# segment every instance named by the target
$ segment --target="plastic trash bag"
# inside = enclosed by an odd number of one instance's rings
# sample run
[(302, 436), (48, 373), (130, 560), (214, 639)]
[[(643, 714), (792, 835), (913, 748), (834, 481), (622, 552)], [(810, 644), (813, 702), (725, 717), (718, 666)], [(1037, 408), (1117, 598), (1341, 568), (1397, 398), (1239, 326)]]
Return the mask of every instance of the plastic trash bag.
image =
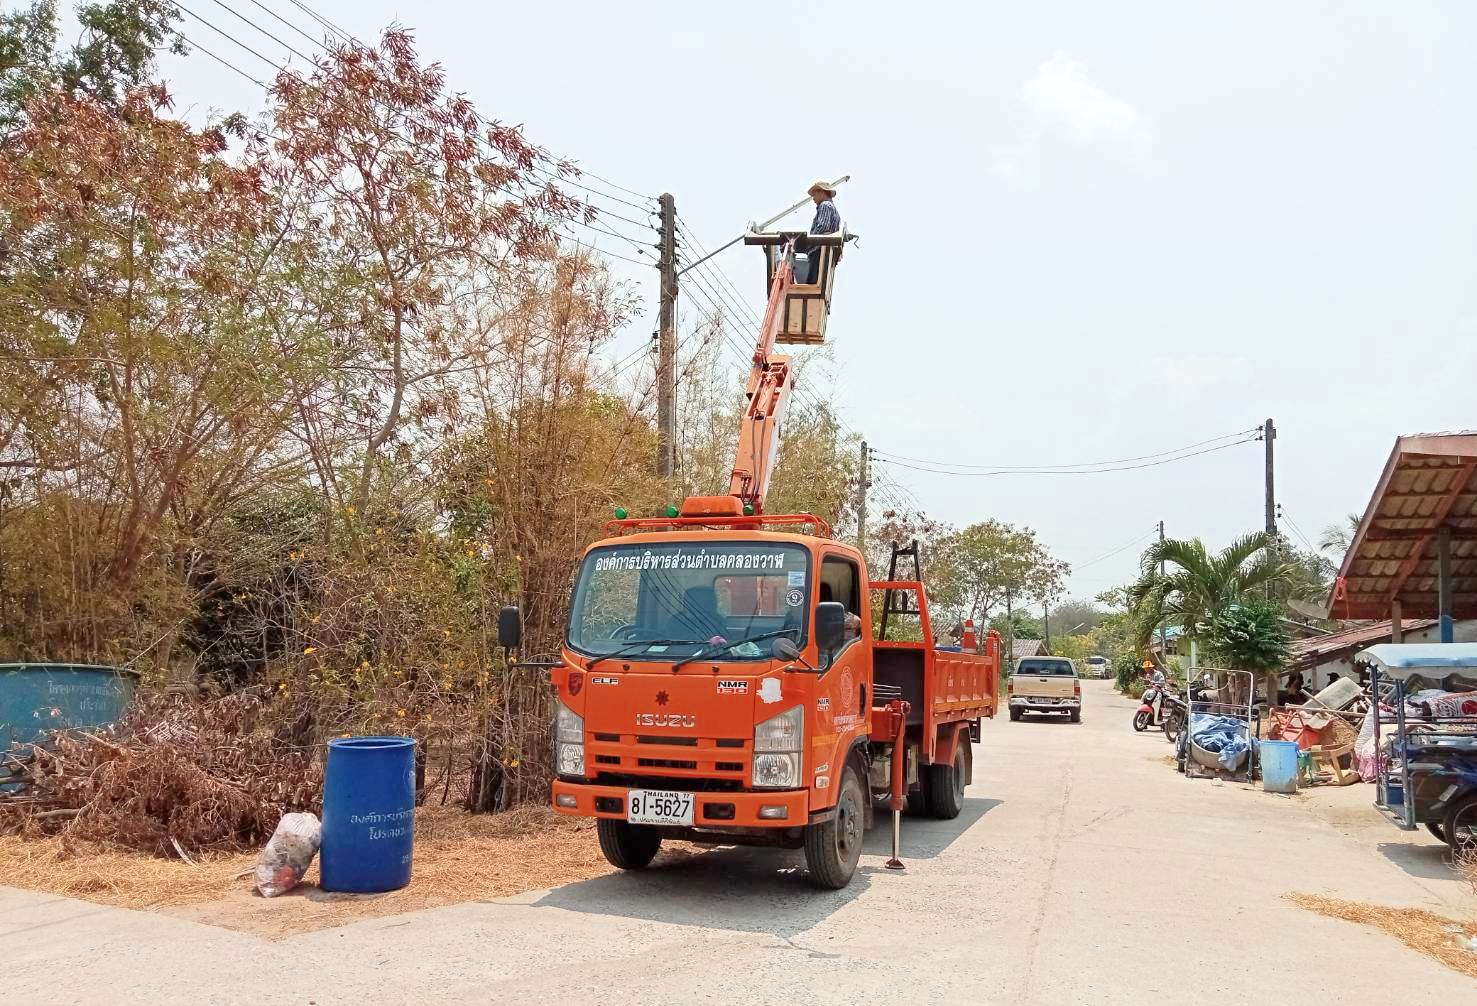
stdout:
[(321, 824), (317, 816), (311, 813), (290, 813), (283, 816), (263, 851), (255, 868), (255, 885), (263, 897), (274, 897), (290, 890), (300, 882), (319, 849), (321, 841)]

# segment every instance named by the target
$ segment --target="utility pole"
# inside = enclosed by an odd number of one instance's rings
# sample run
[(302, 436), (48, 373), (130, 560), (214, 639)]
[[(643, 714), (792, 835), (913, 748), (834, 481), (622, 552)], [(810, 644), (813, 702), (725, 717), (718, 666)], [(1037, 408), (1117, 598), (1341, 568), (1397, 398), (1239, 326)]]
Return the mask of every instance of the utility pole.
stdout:
[[(1160, 647), (1160, 658), (1164, 665), (1168, 667), (1167, 640), (1166, 626), (1162, 620), (1159, 629)], [(1164, 521), (1161, 519), (1158, 523), (1158, 538), (1161, 545), (1165, 539)], [(1162, 558), (1158, 568), (1162, 580), (1165, 574), (1165, 564)]]
[(1267, 418), (1263, 430), (1263, 436), (1265, 447), (1265, 531), (1275, 543), (1278, 531), (1277, 527), (1274, 482), (1274, 443), (1276, 432), (1272, 418)]
[(866, 541), (867, 507), (867, 491), (870, 486), (869, 469), (870, 454), (867, 442), (863, 440), (860, 446), (860, 453), (858, 481), (859, 488), (858, 499), (858, 524), (857, 543), (858, 551), (865, 555)]
[[(1279, 546), (1274, 483), (1274, 445), (1276, 430), (1272, 419), (1268, 417), (1263, 428), (1263, 437), (1265, 448), (1265, 530), (1274, 560), (1279, 552)], [(1270, 601), (1274, 595), (1274, 585), (1269, 582), (1267, 586), (1267, 596)]]
[(676, 417), (676, 305), (678, 291), (675, 231), (675, 201), (671, 193), (663, 193), (660, 198), (659, 256), (660, 286), (657, 379), (658, 407), (658, 446), (657, 475), (668, 478), (675, 473)]
[(1048, 653), (1050, 652), (1049, 604), (1049, 601), (1043, 599), (1043, 624), (1044, 646)]
[(1008, 673), (1014, 673), (1014, 631), (1012, 607), (1012, 596), (1008, 587), (1005, 599), (1006, 599), (1007, 615), (1007, 636), (1005, 658), (1005, 663)]

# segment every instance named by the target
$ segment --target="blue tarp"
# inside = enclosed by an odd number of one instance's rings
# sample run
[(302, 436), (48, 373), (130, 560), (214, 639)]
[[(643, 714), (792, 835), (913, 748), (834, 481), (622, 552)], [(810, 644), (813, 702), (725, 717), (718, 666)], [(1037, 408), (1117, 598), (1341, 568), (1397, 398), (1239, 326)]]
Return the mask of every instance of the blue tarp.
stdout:
[(1238, 771), (1251, 746), (1245, 721), (1233, 717), (1204, 714), (1198, 714), (1191, 719), (1190, 735), (1195, 745), (1217, 755), (1222, 767), (1228, 771)]

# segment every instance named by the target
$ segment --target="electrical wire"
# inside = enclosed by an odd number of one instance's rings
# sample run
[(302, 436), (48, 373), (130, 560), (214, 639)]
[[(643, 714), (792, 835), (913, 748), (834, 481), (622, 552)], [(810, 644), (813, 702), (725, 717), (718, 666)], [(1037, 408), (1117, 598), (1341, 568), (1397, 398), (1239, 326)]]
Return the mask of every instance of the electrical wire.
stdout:
[(1278, 503), (1278, 509), (1282, 518), (1293, 530), (1298, 537), (1311, 552), (1319, 555), (1319, 551), (1313, 544), (1295, 521), (1287, 513), (1284, 506)]
[(1249, 437), (1201, 450), (1137, 464), (1091, 469), (1003, 469), (988, 471), (956, 471), (912, 465), (879, 456), (877, 462), (931, 474), (962, 476), (1036, 475), (1090, 475), (1150, 468), (1170, 464), (1223, 450), (1244, 443), (1253, 442), (1256, 438)]
[(1180, 447), (1137, 456), (1091, 462), (1064, 464), (1015, 465), (997, 464), (993, 465), (934, 461), (898, 454), (878, 448), (874, 451), (877, 455), (897, 460), (935, 467), (998, 472), (1017, 470), (1067, 469), (1092, 468), (1143, 461), (1181, 453), (1236, 437), (1245, 437), (1259, 431), (1259, 427), (1217, 436)]
[(1158, 529), (1157, 525), (1148, 531), (1121, 545), (1095, 558), (1073, 566), (1074, 573), (1116, 556), (1129, 548), (1146, 541), (1158, 534)]

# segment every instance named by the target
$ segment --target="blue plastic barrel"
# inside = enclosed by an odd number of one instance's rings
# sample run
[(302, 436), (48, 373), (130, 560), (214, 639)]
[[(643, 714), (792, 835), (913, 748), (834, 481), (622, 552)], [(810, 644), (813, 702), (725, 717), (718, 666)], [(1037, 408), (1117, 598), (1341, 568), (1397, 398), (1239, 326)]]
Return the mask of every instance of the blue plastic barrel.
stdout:
[(320, 885), (332, 892), (375, 893), (404, 888), (411, 879), (415, 799), (415, 740), (406, 736), (338, 738), (329, 742), (324, 785), (320, 871)]
[(138, 680), (136, 673), (101, 665), (54, 663), (0, 663), (0, 751), (13, 744), (28, 745), (41, 741), (48, 731), (71, 728), (93, 729), (111, 724), (121, 716), (133, 694)]
[(1260, 755), (1264, 791), (1278, 793), (1291, 794), (1297, 791), (1297, 778), (1299, 746), (1296, 742), (1263, 740), (1260, 744)]

